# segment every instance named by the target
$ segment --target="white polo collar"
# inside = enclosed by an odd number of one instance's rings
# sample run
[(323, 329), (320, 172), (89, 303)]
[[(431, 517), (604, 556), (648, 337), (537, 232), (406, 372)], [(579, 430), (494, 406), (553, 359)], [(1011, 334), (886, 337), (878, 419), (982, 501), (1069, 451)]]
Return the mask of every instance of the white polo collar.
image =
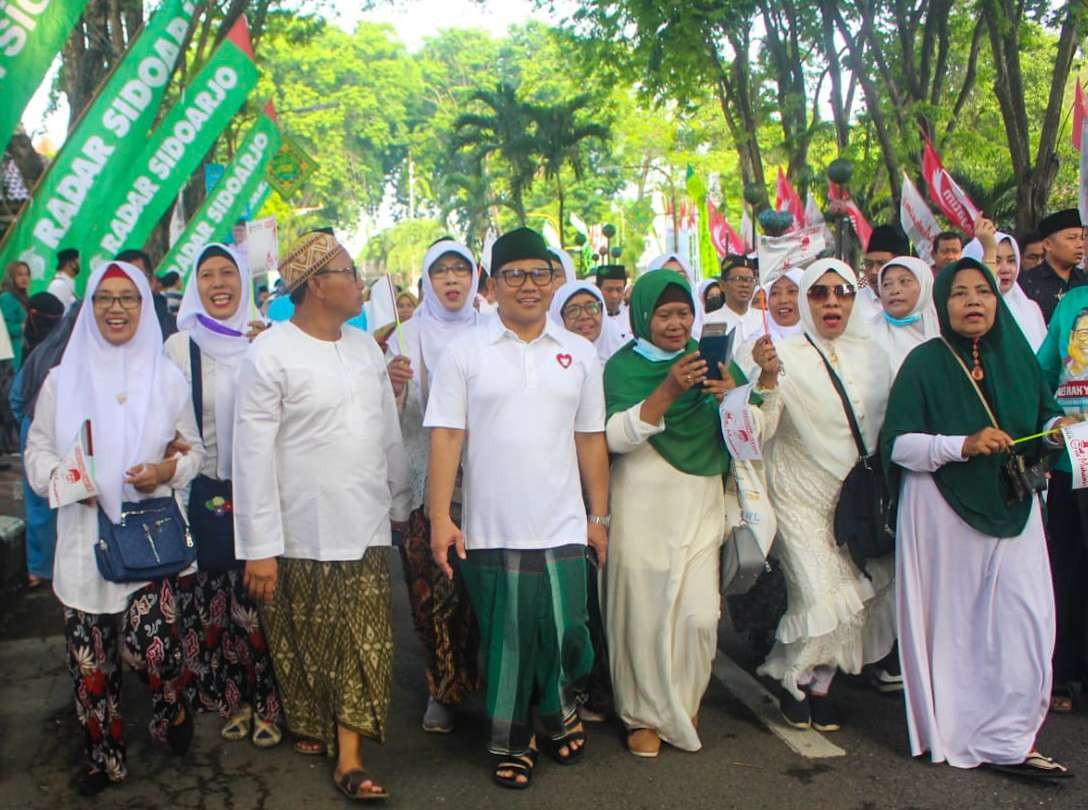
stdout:
[[(525, 342), (504, 324), (500, 315), (497, 311), (495, 316), (488, 324), (488, 342), (493, 344), (507, 336), (516, 341)], [(557, 343), (563, 344), (562, 337), (565, 330), (554, 322), (551, 318), (546, 316), (544, 329), (540, 337), (547, 336)]]

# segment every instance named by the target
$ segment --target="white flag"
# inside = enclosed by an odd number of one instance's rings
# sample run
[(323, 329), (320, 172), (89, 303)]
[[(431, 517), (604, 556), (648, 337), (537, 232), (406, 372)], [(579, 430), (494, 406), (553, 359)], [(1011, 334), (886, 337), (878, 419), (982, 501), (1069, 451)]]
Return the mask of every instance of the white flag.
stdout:
[(85, 420), (75, 437), (71, 448), (55, 469), (49, 481), (49, 506), (55, 509), (96, 496), (98, 492), (94, 480), (94, 467), (91, 425), (90, 420)]
[(905, 171), (902, 175), (903, 182), (901, 198), (900, 215), (901, 224), (920, 258), (931, 265), (933, 241), (940, 231), (940, 227), (925, 201)]
[(186, 224), (186, 219), (184, 209), (183, 190), (178, 193), (175, 205), (172, 212), (168, 228), (168, 239), (169, 247), (172, 248), (185, 230)]
[(832, 233), (827, 226), (822, 212), (818, 205), (814, 196), (810, 190), (807, 195), (805, 210), (805, 215), (806, 223), (810, 226), (821, 225), (825, 244), (830, 245), (834, 243), (834, 238)]
[[(1062, 428), (1066, 448), (1070, 459), (1073, 480), (1072, 489), (1081, 489), (1088, 488), (1088, 422), (1079, 422)], [(1083, 129), (1088, 133), (1088, 125)], [(1084, 152), (1082, 148), (1082, 166)], [(1082, 132), (1082, 145), (1084, 136)]]
[(759, 239), (758, 253), (760, 284), (770, 285), (790, 268), (803, 266), (816, 259), (826, 247), (822, 225), (814, 225), (777, 237), (763, 237)]
[(741, 461), (757, 461), (762, 459), (759, 433), (748, 401), (754, 384), (748, 384), (732, 390), (724, 397), (719, 409), (722, 432), (728, 451), (733, 459)]
[(384, 327), (397, 323), (396, 290), (392, 280), (388, 274), (378, 279), (370, 289), (370, 298), (368, 302), (367, 317), (368, 331), (374, 332)]

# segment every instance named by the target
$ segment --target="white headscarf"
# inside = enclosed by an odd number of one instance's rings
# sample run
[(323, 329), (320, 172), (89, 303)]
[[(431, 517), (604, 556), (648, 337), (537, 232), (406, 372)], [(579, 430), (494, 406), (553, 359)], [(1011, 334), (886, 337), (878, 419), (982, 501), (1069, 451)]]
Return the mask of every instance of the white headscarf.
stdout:
[(553, 247), (551, 250), (559, 260), (564, 274), (565, 283), (569, 283), (575, 281), (577, 277), (572, 258), (565, 250)]
[[(397, 353), (409, 357), (417, 380), (422, 374), (433, 375), (446, 346), (465, 329), (476, 325), (481, 316), (474, 306), (479, 280), (474, 257), (467, 247), (455, 241), (446, 239), (431, 245), (423, 260), (422, 269), (423, 292), (420, 304), (410, 320), (402, 324), (401, 329), (390, 338), (390, 345), (395, 344)], [(453, 253), (466, 260), (472, 269), (472, 281), (460, 307), (455, 310), (448, 310), (437, 296), (428, 270), (440, 258), (447, 253)]]
[[(765, 295), (767, 310), (767, 326), (775, 344), (791, 336), (801, 334), (804, 328), (800, 320), (795, 324), (788, 326), (781, 325), (775, 319), (770, 303), (770, 297), (773, 286), (783, 278), (787, 278), (800, 288), (803, 271), (800, 267), (794, 267), (781, 274), (768, 284), (762, 285)], [(800, 294), (799, 292), (798, 310), (800, 313)]]
[(900, 267), (910, 272), (918, 282), (920, 291), (917, 301), (904, 320), (914, 320), (910, 323), (895, 323), (883, 308), (872, 319), (870, 325), (874, 338), (881, 343), (889, 358), (893, 375), (897, 373), (905, 358), (914, 348), (939, 334), (940, 330), (938, 317), (933, 301), (933, 272), (929, 265), (919, 257), (901, 256), (892, 259), (883, 265), (878, 274), (878, 289), (888, 268)]
[[(54, 444), (62, 457), (68, 453), (85, 421), (90, 419), (95, 469), (94, 474), (99, 503), (112, 522), (119, 523), (122, 501), (146, 498), (124, 482), (126, 471), (137, 464), (161, 461), (167, 444), (174, 438), (177, 418), (188, 396), (189, 389), (181, 372), (163, 354), (161, 331), (155, 313), (152, 294), (144, 273), (129, 263), (112, 261), (99, 265), (92, 274), (86, 288), (87, 303), (81, 308), (61, 362), (50, 374), (56, 375), (57, 408), (54, 426)], [(118, 266), (134, 284), (142, 299), (137, 331), (127, 344), (112, 346), (99, 331), (92, 299), (107, 269)]]
[[(657, 257), (650, 262), (647, 268), (647, 272), (664, 268), (665, 264), (672, 260), (676, 261), (682, 268), (684, 274), (692, 288), (693, 294), (697, 296), (694, 275), (688, 262), (677, 253), (666, 253)], [(692, 328), (692, 337), (695, 341), (700, 339), (705, 318), (703, 305), (698, 300), (693, 302), (694, 306), (694, 320)]]
[[(212, 356), (220, 369), (215, 388), (215, 424), (217, 448), (217, 477), (221, 480), (232, 480), (232, 465), (234, 410), (237, 376), (242, 358), (250, 345), (246, 335), (252, 307), (252, 287), (247, 263), (233, 247), (220, 243), (209, 243), (199, 251), (193, 264), (178, 312), (177, 321), (179, 330), (187, 330), (203, 355)], [(241, 293), (235, 313), (223, 321), (209, 315), (199, 294), (197, 278), (199, 267), (208, 250), (213, 247), (223, 250), (238, 269), (241, 285)]]
[[(807, 298), (808, 291), (823, 274), (833, 272), (841, 276), (845, 282), (857, 286), (856, 275), (849, 265), (837, 259), (821, 259), (809, 265), (802, 275), (799, 294), (799, 307), (805, 334), (792, 336), (775, 347), (787, 372), (780, 379), (780, 393), (791, 418), (816, 462), (838, 480), (843, 481), (858, 459), (858, 454), (841, 401), (817, 352), (817, 348), (832, 362), (850, 397), (859, 420), (866, 449), (870, 454), (876, 451), (892, 380), (887, 356), (879, 344), (873, 342), (863, 313), (853, 308), (844, 333), (833, 340), (827, 340), (819, 335)], [(815, 343), (816, 349), (806, 340), (806, 334)]]
[[(1047, 334), (1047, 325), (1038, 304), (1027, 296), (1018, 283), (1018, 278), (1021, 268), (1021, 257), (1017, 240), (1007, 233), (997, 232), (995, 236), (999, 245), (1004, 241), (1008, 241), (1011, 245), (1014, 255), (1017, 276), (1009, 290), (1003, 294), (1003, 299), (1032, 349), (1037, 352)], [(983, 255), (982, 245), (977, 238), (967, 244), (962, 251), (963, 258), (971, 258), (981, 262)]]
[(594, 342), (600, 361), (604, 363), (627, 342), (622, 338), (617, 324), (605, 316), (605, 301), (602, 293), (595, 285), (587, 281), (576, 281), (564, 283), (555, 293), (549, 308), (549, 316), (559, 325), (565, 327), (562, 315), (562, 310), (570, 299), (578, 293), (585, 292), (592, 294), (602, 306), (602, 326), (600, 334)]

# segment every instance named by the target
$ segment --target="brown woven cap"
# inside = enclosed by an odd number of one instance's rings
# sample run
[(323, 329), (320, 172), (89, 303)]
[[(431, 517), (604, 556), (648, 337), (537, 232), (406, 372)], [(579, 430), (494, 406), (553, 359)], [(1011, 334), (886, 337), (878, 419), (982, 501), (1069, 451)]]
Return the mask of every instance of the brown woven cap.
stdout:
[(345, 249), (334, 236), (323, 232), (311, 232), (300, 237), (280, 260), (279, 271), (289, 293), (300, 287), (312, 276), (324, 268), (336, 257), (341, 254), (348, 255)]

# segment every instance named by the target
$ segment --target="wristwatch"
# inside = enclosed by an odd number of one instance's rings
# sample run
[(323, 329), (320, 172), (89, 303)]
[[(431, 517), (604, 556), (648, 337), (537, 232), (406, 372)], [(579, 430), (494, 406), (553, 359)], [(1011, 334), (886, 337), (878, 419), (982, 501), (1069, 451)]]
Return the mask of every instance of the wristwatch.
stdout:
[(610, 528), (611, 520), (611, 516), (609, 515), (602, 516), (591, 514), (587, 516), (588, 523), (602, 526), (607, 529)]

